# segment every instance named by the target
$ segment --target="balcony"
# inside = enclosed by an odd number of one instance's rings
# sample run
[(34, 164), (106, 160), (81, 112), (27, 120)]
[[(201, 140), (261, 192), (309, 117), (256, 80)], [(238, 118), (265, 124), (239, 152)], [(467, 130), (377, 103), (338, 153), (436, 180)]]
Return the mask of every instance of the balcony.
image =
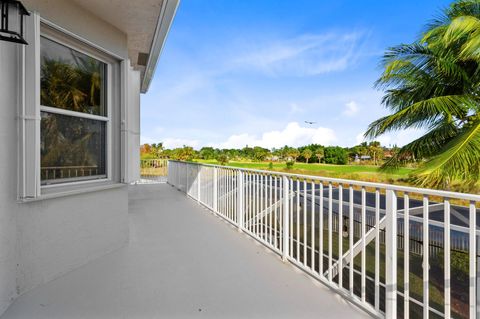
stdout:
[(427, 189), (309, 176), (179, 162), (169, 162), (169, 182), (209, 209), (257, 240), (289, 262), (374, 316), (393, 318), (399, 317), (412, 318), (479, 318), (478, 279), (478, 250), (479, 226), (478, 219), (480, 196)]
[[(21, 296), (2, 318), (111, 318), (204, 317), (267, 318), (325, 317), (352, 318), (371, 316), (398, 318), (474, 318), (478, 316), (478, 281), (479, 195), (457, 193), (354, 181), (170, 161), (168, 165), (168, 184), (135, 185), (130, 188), (130, 242), (128, 246)], [(143, 177), (158, 181), (159, 172), (146, 172)], [(166, 169), (164, 165), (153, 164), (154, 168)]]
[(130, 194), (130, 241), (127, 246), (35, 289), (18, 298), (1, 319), (24, 318), (187, 318), (192, 317), (227, 318), (318, 318), (320, 314), (326, 318), (365, 318), (366, 314), (343, 300), (329, 289), (287, 263), (282, 263), (279, 256), (223, 220), (188, 198), (176, 189), (167, 184), (131, 185)]

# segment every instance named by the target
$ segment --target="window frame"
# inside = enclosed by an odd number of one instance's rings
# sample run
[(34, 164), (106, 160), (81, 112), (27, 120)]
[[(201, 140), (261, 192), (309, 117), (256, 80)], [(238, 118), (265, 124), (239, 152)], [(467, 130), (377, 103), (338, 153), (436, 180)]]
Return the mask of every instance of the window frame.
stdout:
[[(124, 132), (126, 120), (125, 115), (127, 82), (125, 77), (128, 72), (128, 60), (42, 17), (37, 12), (33, 12), (26, 20), (26, 33), (29, 46), (23, 46), (20, 52), (19, 76), (18, 139), (18, 167), (17, 201), (22, 202), (27, 202), (119, 187), (124, 185), (125, 176), (124, 168), (126, 164)], [(105, 135), (106, 170), (104, 178), (94, 178), (83, 180), (70, 180), (63, 182), (42, 185), (41, 178), (41, 111), (58, 114), (69, 115), (73, 112), (75, 117), (89, 118), (96, 120), (101, 118), (106, 122)], [(40, 41), (42, 36), (67, 47), (92, 57), (106, 64), (106, 108), (107, 116), (102, 116), (50, 107), (40, 105)]]
[[(42, 37), (66, 47), (95, 59), (105, 64), (106, 68), (106, 110), (106, 116), (73, 111), (40, 104), (40, 112), (45, 112), (53, 114), (63, 115), (77, 118), (81, 118), (104, 122), (106, 126), (105, 141), (105, 174), (76, 178), (68, 178), (63, 181), (53, 182), (44, 184), (40, 184), (42, 189), (56, 188), (62, 186), (77, 185), (80, 183), (112, 181), (112, 108), (113, 74), (112, 76), (113, 61), (99, 54), (95, 54), (95, 52), (85, 44), (58, 30), (54, 30), (45, 23), (41, 21), (40, 30), (40, 43)], [(67, 42), (61, 37), (69, 37)], [(60, 36), (54, 34), (58, 32)]]

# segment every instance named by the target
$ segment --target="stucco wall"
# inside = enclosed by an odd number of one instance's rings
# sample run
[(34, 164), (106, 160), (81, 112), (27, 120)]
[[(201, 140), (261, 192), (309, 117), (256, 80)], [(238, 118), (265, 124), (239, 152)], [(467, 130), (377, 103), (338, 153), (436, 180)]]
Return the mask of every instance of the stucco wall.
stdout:
[[(21, 46), (14, 44), (0, 41), (0, 147), (0, 316), (16, 296), (40, 284), (53, 279), (125, 244), (128, 239), (128, 187), (123, 187), (26, 203), (17, 203), (17, 174), (18, 166), (17, 145), (18, 141), (17, 122), (17, 111), (19, 107), (19, 69)], [(122, 57), (127, 57), (127, 41), (125, 35), (87, 11), (77, 7), (69, 1), (51, 0), (40, 1), (24, 0), (24, 4), (31, 10), (35, 10), (54, 23), (87, 39)], [(130, 115), (137, 123), (138, 109), (136, 97), (131, 96), (132, 108)], [(139, 77), (131, 74), (129, 83), (139, 87)], [(136, 95), (138, 90), (134, 88), (131, 92)], [(131, 130), (135, 131), (137, 127), (133, 125)]]
[(129, 100), (127, 112), (128, 116), (127, 137), (128, 151), (127, 159), (130, 164), (127, 169), (127, 182), (130, 183), (140, 180), (140, 147), (139, 149), (140, 141), (140, 72), (130, 68), (128, 81), (129, 83), (129, 91), (128, 98)]
[(17, 188), (16, 183), (16, 158), (17, 160), (16, 143), (17, 134), (16, 127), (16, 115), (18, 76), (18, 54), (20, 49), (20, 45), (12, 45), (0, 41), (0, 78), (0, 144), (1, 148), (0, 153), (0, 314), (6, 309), (16, 295), (16, 213), (17, 205), (15, 201)]

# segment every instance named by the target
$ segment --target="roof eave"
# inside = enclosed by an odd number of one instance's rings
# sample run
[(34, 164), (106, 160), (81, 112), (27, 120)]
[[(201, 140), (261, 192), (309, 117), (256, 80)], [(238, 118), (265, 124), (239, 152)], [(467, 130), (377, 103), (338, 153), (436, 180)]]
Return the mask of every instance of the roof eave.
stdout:
[(141, 93), (146, 93), (148, 90), (151, 82), (153, 78), (157, 63), (161, 54), (168, 35), (169, 31), (174, 19), (180, 0), (165, 0), (161, 9), (157, 23), (154, 36), (152, 40), (152, 44), (150, 49), (149, 56), (144, 74), (141, 85)]

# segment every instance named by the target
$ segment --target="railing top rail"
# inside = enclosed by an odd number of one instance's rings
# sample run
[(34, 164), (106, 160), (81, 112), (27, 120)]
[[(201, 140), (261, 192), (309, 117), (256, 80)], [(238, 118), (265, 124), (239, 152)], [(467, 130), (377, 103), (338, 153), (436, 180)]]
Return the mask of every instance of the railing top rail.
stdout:
[(202, 163), (173, 160), (169, 160), (167, 161), (189, 164), (221, 168), (226, 169), (224, 168), (248, 172), (252, 172), (266, 174), (271, 174), (290, 177), (314, 180), (335, 183), (348, 184), (348, 185), (383, 189), (409, 193), (417, 193), (425, 195), (436, 196), (447, 198), (457, 199), (480, 202), (480, 195), (476, 194), (463, 193), (431, 189), (397, 185), (360, 181), (326, 177), (309, 175), (288, 173), (282, 172), (261, 170), (257, 169), (243, 168)]

